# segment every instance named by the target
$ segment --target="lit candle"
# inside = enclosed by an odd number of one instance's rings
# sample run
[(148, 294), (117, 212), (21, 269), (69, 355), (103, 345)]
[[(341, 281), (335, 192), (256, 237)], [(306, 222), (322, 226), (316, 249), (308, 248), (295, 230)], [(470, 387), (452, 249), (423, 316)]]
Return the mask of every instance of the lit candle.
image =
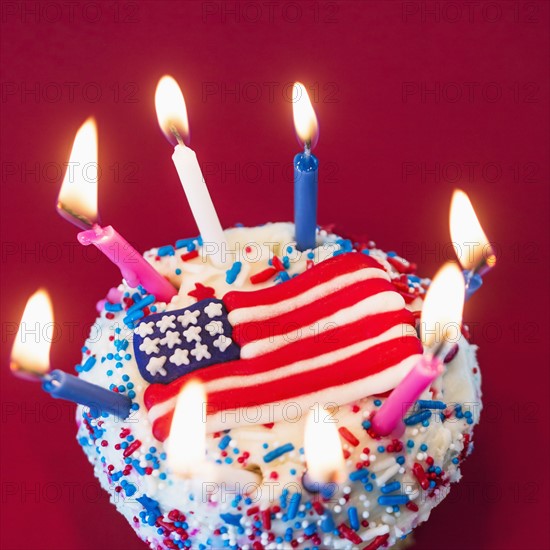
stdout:
[(76, 135), (67, 170), (58, 198), (57, 210), (60, 215), (84, 231), (80, 232), (77, 237), (80, 243), (87, 246), (93, 244), (119, 268), (123, 277), (132, 288), (141, 285), (159, 301), (169, 302), (177, 292), (173, 285), (159, 273), (111, 226), (101, 227), (98, 223), (97, 192), (97, 131), (94, 119), (90, 118), (82, 126)]
[(189, 141), (189, 129), (187, 113), (184, 97), (176, 81), (170, 76), (163, 76), (158, 83), (155, 96), (155, 103), (158, 121), (164, 134), (170, 143), (175, 146), (172, 159), (176, 169), (203, 241), (203, 252), (210, 257), (215, 265), (222, 265), (224, 261), (224, 255), (227, 251), (227, 245), (224, 233), (204, 179), (195, 152), (185, 145), (184, 141)]
[(314, 493), (319, 493), (325, 498), (330, 498), (337, 488), (339, 482), (343, 481), (344, 477), (343, 472), (345, 471), (343, 453), (340, 440), (335, 421), (327, 410), (320, 408), (309, 413), (306, 422), (304, 437), (304, 453), (307, 463), (307, 470), (302, 478), (302, 482), (307, 491)]
[(51, 339), (48, 335), (48, 329), (54, 329), (53, 314), (50, 298), (45, 291), (39, 290), (29, 298), (23, 314), (12, 350), (10, 368), (15, 375), (30, 380), (42, 382), (42, 388), (53, 397), (63, 399), (87, 406), (98, 413), (105, 412), (121, 418), (127, 418), (132, 402), (128, 397), (93, 384), (60, 370), (50, 371), (49, 356), (51, 344)]
[(476, 215), (469, 197), (462, 190), (455, 190), (451, 201), (450, 218), (450, 234), (460, 263), (464, 270), (464, 277), (466, 281), (466, 301), (482, 286), (482, 276), (490, 270), (496, 263), (496, 257), (490, 243), (485, 234)]
[(318, 139), (318, 125), (316, 115), (304, 85), (296, 81), (293, 90), (293, 112), (295, 129), (299, 140), (304, 146), (304, 152), (296, 155), (294, 159), (294, 208), (295, 236), (298, 250), (302, 251), (316, 247), (316, 241), (318, 179), (318, 171), (319, 161), (311, 152)]
[(178, 396), (170, 429), (170, 435), (166, 442), (167, 462), (173, 473), (182, 479), (188, 481), (191, 489), (194, 493), (203, 493), (222, 483), (232, 487), (224, 487), (231, 492), (249, 493), (257, 490), (261, 481), (260, 477), (253, 472), (245, 469), (207, 462), (206, 455), (206, 412), (207, 400), (203, 385), (198, 380), (191, 380), (182, 389)]
[(421, 315), (421, 336), (424, 348), (424, 354), (384, 402), (372, 419), (373, 430), (378, 434), (383, 436), (391, 433), (399, 427), (405, 412), (443, 371), (443, 360), (460, 336), (460, 331), (464, 298), (464, 277), (456, 264), (447, 263), (435, 276), (427, 292)]

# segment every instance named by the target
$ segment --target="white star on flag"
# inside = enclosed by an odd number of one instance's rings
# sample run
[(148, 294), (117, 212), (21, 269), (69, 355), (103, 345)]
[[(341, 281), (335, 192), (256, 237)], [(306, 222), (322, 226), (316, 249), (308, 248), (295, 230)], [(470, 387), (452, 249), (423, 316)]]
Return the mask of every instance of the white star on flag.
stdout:
[(195, 360), (199, 361), (205, 358), (210, 360), (211, 356), (211, 355), (208, 351), (208, 346), (205, 344), (201, 344), (197, 342), (194, 349), (189, 352), (197, 359)]
[(136, 329), (135, 328), (135, 333), (137, 334), (142, 338), (144, 338), (154, 333), (154, 322), (150, 322), (146, 323), (140, 323)]
[(202, 339), (199, 335), (202, 330), (203, 329), (199, 326), (190, 326), (190, 327), (186, 329), (183, 333), (188, 343), (192, 342), (193, 340), (197, 342), (201, 342)]
[(168, 361), (179, 367), (183, 364), (188, 365), (190, 362), (188, 356), (190, 351), (186, 349), (176, 349)]
[(157, 373), (163, 376), (166, 376), (167, 372), (164, 368), (164, 364), (167, 358), (164, 356), (159, 357), (152, 357), (149, 361), (146, 367), (147, 371), (151, 373), (154, 377)]
[(169, 349), (173, 349), (174, 346), (177, 345), (181, 344), (181, 339), (178, 332), (174, 331), (168, 331), (165, 333), (165, 337), (160, 340), (160, 344), (162, 345), (166, 345)]
[(197, 319), (200, 314), (200, 310), (196, 310), (192, 311), (190, 310), (186, 310), (183, 315), (178, 315), (177, 319), (185, 329), (189, 324), (197, 325)]
[(209, 336), (213, 336), (217, 334), (223, 334), (223, 325), (221, 321), (210, 321), (209, 323), (205, 325), (205, 326), (206, 331), (211, 335)]
[(220, 303), (214, 302), (210, 302), (204, 309), (204, 311), (208, 316), (211, 319), (215, 317), (222, 316), (222, 304)]
[(156, 325), (162, 333), (164, 333), (170, 328), (175, 329), (176, 327), (175, 323), (173, 322), (175, 319), (175, 315), (165, 315), (158, 321), (157, 321)]
[(139, 347), (140, 350), (145, 352), (148, 355), (159, 352), (158, 344), (160, 339), (156, 338), (152, 339), (147, 336), (143, 341)]

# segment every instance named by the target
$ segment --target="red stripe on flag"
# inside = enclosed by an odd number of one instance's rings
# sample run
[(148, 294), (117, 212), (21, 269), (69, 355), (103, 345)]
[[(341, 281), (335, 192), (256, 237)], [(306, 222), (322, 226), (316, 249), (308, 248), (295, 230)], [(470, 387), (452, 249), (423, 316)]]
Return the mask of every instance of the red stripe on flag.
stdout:
[[(249, 387), (237, 388), (208, 394), (208, 415), (217, 412), (257, 406), (262, 404), (278, 402), (317, 392), (330, 387), (336, 388), (341, 385), (348, 384), (368, 377), (400, 363), (408, 357), (421, 352), (419, 340), (413, 336), (393, 341), (385, 342), (356, 355), (315, 370), (298, 374), (262, 384), (255, 385), (252, 393)], [(173, 414), (172, 410), (156, 420), (153, 424), (153, 433), (158, 440), (163, 441), (168, 437)], [(308, 391), (304, 392), (303, 387), (307, 387)]]
[(375, 259), (360, 253), (346, 253), (326, 260), (316, 265), (314, 269), (308, 270), (296, 277), (291, 279), (283, 284), (274, 286), (253, 292), (233, 291), (224, 295), (223, 300), (229, 312), (239, 308), (251, 307), (259, 305), (270, 305), (296, 296), (319, 284), (325, 283), (335, 277), (363, 268), (377, 268), (385, 273), (383, 268)]
[[(217, 364), (204, 369), (197, 370), (168, 384), (153, 384), (147, 387), (144, 394), (145, 405), (149, 409), (156, 404), (176, 396), (184, 385), (191, 377), (198, 379), (204, 383), (229, 376), (251, 375), (262, 372), (268, 372), (272, 370), (301, 360), (305, 360), (332, 352), (357, 342), (370, 339), (380, 335), (394, 326), (401, 324), (408, 324), (414, 327), (414, 317), (410, 311), (403, 309), (402, 310), (377, 314), (348, 325), (339, 326), (320, 334), (314, 334), (257, 358), (239, 360)], [(420, 341), (416, 340), (421, 351)]]
[[(320, 320), (330, 316), (345, 308), (351, 307), (356, 303), (366, 298), (385, 291), (394, 291), (392, 284), (384, 279), (368, 279), (344, 288), (325, 297), (321, 300), (313, 302), (275, 317), (236, 325), (233, 331), (233, 338), (241, 347), (253, 341), (268, 338), (302, 328), (311, 327)], [(370, 314), (366, 310), (365, 315)]]

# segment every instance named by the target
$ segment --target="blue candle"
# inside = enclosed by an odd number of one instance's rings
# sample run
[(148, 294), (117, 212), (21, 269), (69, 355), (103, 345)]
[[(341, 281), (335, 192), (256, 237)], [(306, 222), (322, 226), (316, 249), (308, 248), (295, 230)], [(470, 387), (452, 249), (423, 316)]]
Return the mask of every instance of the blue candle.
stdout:
[(132, 403), (130, 398), (126, 396), (88, 382), (78, 377), (64, 372), (60, 370), (53, 370), (42, 377), (42, 388), (53, 397), (63, 399), (87, 406), (100, 413), (105, 412), (123, 419), (128, 417)]
[(304, 145), (304, 152), (296, 155), (294, 159), (294, 209), (295, 237), (298, 250), (302, 251), (316, 247), (318, 170), (319, 160), (310, 152), (318, 138), (318, 128), (317, 119), (305, 87), (302, 83), (296, 82), (293, 89), (293, 112), (295, 129), (300, 143)]
[(304, 152), (296, 155), (294, 159), (294, 202), (295, 236), (298, 250), (303, 251), (309, 249), (314, 248), (316, 243), (317, 208), (318, 171), (319, 161), (307, 148)]
[(483, 282), (482, 276), (478, 273), (471, 271), (466, 270), (463, 272), (465, 279), (466, 283), (465, 288), (465, 299), (466, 301), (482, 286)]

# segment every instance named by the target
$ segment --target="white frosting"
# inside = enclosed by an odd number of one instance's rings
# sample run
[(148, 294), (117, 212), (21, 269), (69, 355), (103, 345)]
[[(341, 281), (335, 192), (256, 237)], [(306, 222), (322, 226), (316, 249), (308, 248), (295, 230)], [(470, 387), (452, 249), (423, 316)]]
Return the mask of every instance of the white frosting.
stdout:
[[(208, 463), (249, 455), (244, 461), (252, 471), (260, 468), (263, 484), (250, 495), (252, 503), (240, 502), (241, 510), (231, 504), (235, 495), (228, 494), (219, 483), (209, 486), (200, 479), (182, 480), (171, 474), (162, 455), (165, 446), (152, 436), (150, 418), (143, 403), (143, 393), (148, 385), (139, 374), (131, 344), (116, 357), (117, 350), (111, 337), (131, 339), (132, 331), (123, 325), (124, 311), (112, 313), (112, 320), (102, 311), (85, 346), (98, 361), (93, 368), (79, 375), (84, 379), (105, 387), (126, 385), (125, 376), (133, 383), (134, 401), (140, 408), (124, 421), (111, 416), (90, 421), (92, 429), (104, 431), (94, 439), (82, 419), (83, 407), (78, 408), (79, 439), (102, 485), (111, 495), (111, 500), (140, 536), (153, 548), (166, 547), (157, 527), (142, 521), (144, 506), (136, 500), (144, 495), (158, 502), (160, 511), (168, 524), (167, 513), (176, 508), (186, 515), (186, 532), (196, 549), (201, 544), (218, 549), (225, 543), (253, 548), (248, 536), (262, 530), (254, 525), (256, 511), (248, 517), (246, 510), (256, 506), (262, 509), (279, 505), (284, 488), (291, 494), (301, 488), (301, 477), (305, 464), (302, 448), (306, 411), (299, 415), (300, 399), (296, 400), (297, 408), (284, 412), (268, 407), (261, 410), (262, 422), (276, 421), (275, 426), (250, 425), (231, 429), (229, 445), (222, 451), (219, 446), (223, 435), (212, 434), (207, 437)], [(471, 412), (470, 419), (453, 415), (443, 423), (435, 410), (428, 428), (419, 424), (408, 426), (400, 439), (405, 446), (399, 453), (379, 452), (377, 447), (390, 445), (391, 438), (374, 441), (360, 425), (376, 407), (374, 397), (366, 397), (352, 404), (338, 407), (333, 416), (339, 427), (345, 427), (361, 442), (355, 447), (342, 438), (344, 450), (350, 453), (345, 463), (348, 475), (356, 470), (356, 463), (369, 461), (368, 471), (374, 475), (370, 492), (360, 481), (345, 480), (331, 501), (324, 505), (333, 517), (335, 526), (345, 523), (349, 526), (348, 510), (354, 506), (360, 521), (368, 521), (368, 527), (359, 526), (355, 533), (361, 537), (363, 546), (377, 537), (388, 534), (390, 546), (428, 518), (431, 510), (449, 492), (448, 484), (439, 486), (428, 499), (411, 472), (412, 465), (431, 456), (435, 465), (445, 471), (450, 481), (459, 481), (460, 471), (456, 459), (463, 450), (465, 434), (470, 435), (481, 411), (480, 380), (474, 347), (461, 338), (458, 352), (436, 385), (438, 394), (433, 396), (428, 389), (422, 398), (441, 400), (448, 404), (461, 403), (463, 411)], [(234, 228), (226, 231), (229, 247), (243, 266), (232, 285), (226, 282), (226, 269), (214, 266), (206, 257), (182, 261), (180, 257), (187, 250), (181, 249), (156, 261), (157, 248), (144, 255), (156, 269), (181, 289), (166, 309), (175, 310), (194, 304), (197, 300), (189, 295), (197, 283), (214, 288), (218, 298), (230, 290), (255, 290), (274, 285), (274, 279), (255, 285), (250, 284), (250, 276), (265, 270), (272, 255), (289, 256), (288, 275), (304, 272), (310, 259), (293, 248), (293, 224), (276, 223), (254, 228)], [(274, 513), (269, 531), (282, 540), (270, 540), (265, 530), (255, 538), (267, 549), (292, 548), (284, 538), (290, 526), (299, 548), (316, 546), (303, 535), (307, 525), (315, 525), (321, 548), (350, 549), (359, 546), (322, 528), (322, 519), (305, 505), (312, 497), (304, 491), (295, 520), (284, 521), (283, 511)], [(339, 390), (352, 396), (360, 389), (362, 395), (373, 395), (387, 390), (388, 377), (403, 377), (412, 366), (415, 358), (372, 377), (363, 385), (357, 382)], [(400, 505), (399, 512), (378, 503), (381, 486), (394, 480), (401, 481), (401, 490), (391, 495), (407, 494), (418, 507), (417, 512)], [(153, 467), (150, 475), (138, 473), (136, 466), (115, 481), (111, 475), (127, 468), (122, 451), (114, 446), (129, 441), (120, 435), (126, 427), (142, 445), (129, 456), (141, 468)], [(328, 258), (341, 247), (336, 236), (321, 232), (313, 254), (315, 263)], [(242, 464), (233, 459), (218, 476), (228, 483), (240, 482), (241, 487), (256, 476), (242, 469)], [(192, 313), (172, 319), (192, 331), (186, 336), (201, 346)], [(289, 374), (325, 364), (327, 357), (320, 356), (311, 362), (287, 366)], [(269, 463), (263, 460), (266, 453), (289, 443), (294, 447)], [(399, 275), (386, 261), (386, 254), (373, 248), (369, 253), (381, 261), (392, 279)], [(241, 530), (220, 519), (220, 513), (241, 514)], [(358, 352), (392, 336), (386, 333), (356, 346)], [(198, 497), (190, 501), (190, 491), (214, 490), (209, 499)], [(331, 401), (331, 390), (314, 395), (320, 405)], [(140, 323), (138, 330), (143, 337), (152, 334), (151, 323)], [(174, 355), (169, 360), (184, 363), (187, 358)], [(418, 300), (410, 304), (411, 309), (420, 309), (422, 302)], [(394, 299), (380, 294), (368, 300)], [(133, 294), (133, 290), (122, 284), (119, 289)], [(214, 324), (218, 313), (212, 307), (211, 317)], [(227, 531), (214, 536), (214, 531), (221, 527)], [(218, 415), (220, 430), (227, 426)], [(167, 324), (164, 338), (172, 338)], [(404, 456), (403, 465), (396, 461), (397, 456)], [(151, 369), (160, 369), (163, 365), (151, 364)], [(409, 440), (414, 441), (414, 448), (406, 447)], [(246, 379), (238, 379), (243, 386), (248, 385)], [(135, 487), (135, 492), (127, 491), (129, 485)], [(159, 312), (165, 307), (157, 303)]]

